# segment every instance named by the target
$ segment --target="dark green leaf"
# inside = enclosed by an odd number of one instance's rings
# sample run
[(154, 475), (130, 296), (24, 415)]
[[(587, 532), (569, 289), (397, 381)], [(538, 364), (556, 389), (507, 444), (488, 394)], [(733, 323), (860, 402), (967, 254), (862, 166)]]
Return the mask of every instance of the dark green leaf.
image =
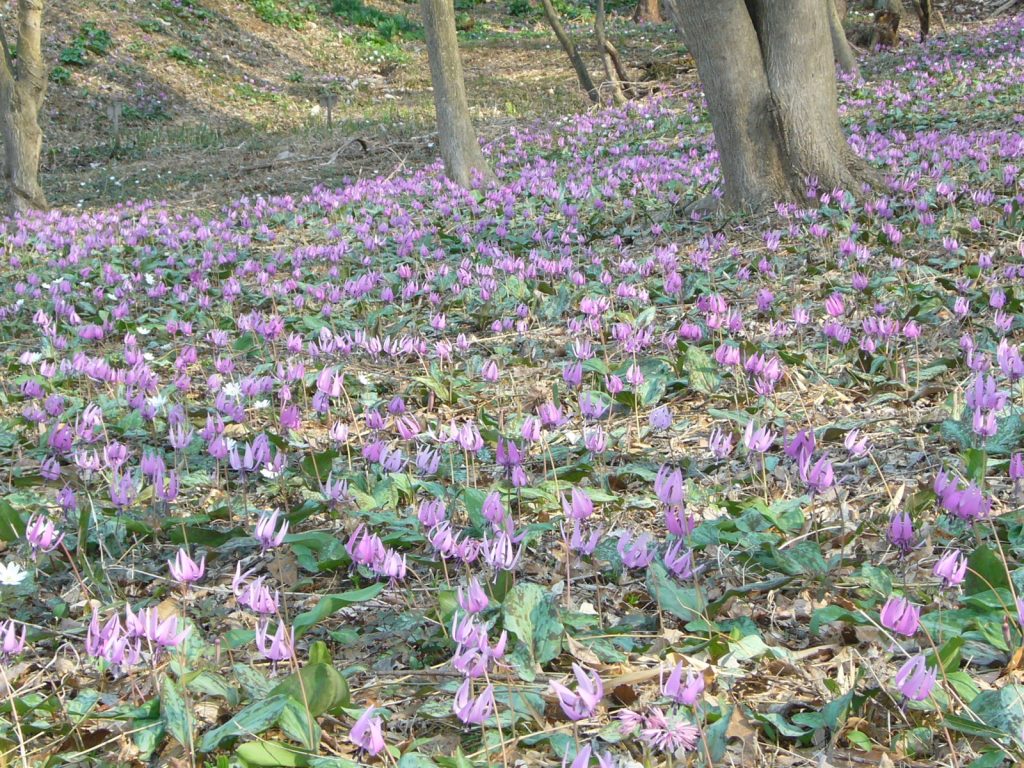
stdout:
[(384, 583), (376, 583), (361, 589), (323, 596), (314, 608), (297, 616), (293, 624), (296, 635), (301, 635), (305, 630), (334, 613), (343, 608), (373, 599), (379, 595), (384, 589)]

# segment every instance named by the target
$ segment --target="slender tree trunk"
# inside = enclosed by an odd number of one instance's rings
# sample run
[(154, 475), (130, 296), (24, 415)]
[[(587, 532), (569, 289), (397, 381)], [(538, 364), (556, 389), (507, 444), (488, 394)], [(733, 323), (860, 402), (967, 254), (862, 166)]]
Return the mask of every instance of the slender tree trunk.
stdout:
[(823, 0), (827, 7), (829, 31), (835, 60), (843, 72), (850, 74), (859, 75), (859, 69), (856, 57), (847, 39), (840, 14), (833, 0)]
[(48, 206), (38, 176), (42, 142), (42, 133), (38, 121), (38, 113), (44, 99), (47, 86), (47, 71), (42, 58), (41, 41), (42, 0), (18, 0), (18, 24), (17, 61), (14, 60), (4, 32), (0, 24), (0, 44), (4, 58), (0, 66), (0, 133), (4, 141), (3, 174), (7, 185), (9, 209), (14, 212), (44, 209)]
[(635, 23), (648, 23), (659, 24), (663, 21), (661, 13), (660, 4), (659, 0), (638, 0), (632, 18)]
[(541, 0), (545, 16), (563, 50), (568, 57), (575, 71), (581, 88), (585, 91), (592, 102), (597, 103), (599, 99), (599, 95), (587, 68), (571, 39), (566, 33), (550, 0)]
[(633, 98), (635, 95), (635, 90), (631, 81), (622, 63), (618, 52), (615, 46), (609, 41), (605, 39), (605, 51), (610, 58), (617, 77), (627, 98)]
[(808, 177), (814, 179), (820, 187), (859, 191), (859, 181), (869, 175), (847, 144), (839, 123), (832, 47), (830, 43), (827, 7), (819, 0), (791, 0), (783, 4), (773, 0), (667, 0), (671, 17), (681, 20), (687, 44), (694, 57), (704, 87), (722, 171), (725, 204), (736, 209), (759, 209), (781, 199), (802, 199)]
[(420, 0), (431, 75), (438, 128), (440, 149), (447, 177), (463, 187), (471, 186), (475, 178), (493, 179), (493, 175), (482, 155), (476, 133), (471, 122), (465, 92), (463, 72), (458, 47), (453, 4), (451, 0)]
[(595, 18), (595, 35), (604, 68), (606, 79), (610, 86), (614, 103), (619, 106), (624, 105), (627, 100), (623, 92), (608, 46), (605, 29), (606, 23), (605, 4), (604, 0), (597, 0)]

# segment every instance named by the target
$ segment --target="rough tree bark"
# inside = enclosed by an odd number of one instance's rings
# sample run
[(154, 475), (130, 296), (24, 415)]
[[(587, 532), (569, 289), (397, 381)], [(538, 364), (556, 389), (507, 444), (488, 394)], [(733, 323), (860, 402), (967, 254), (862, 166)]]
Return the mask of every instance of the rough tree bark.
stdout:
[(632, 18), (635, 23), (650, 23), (659, 24), (663, 22), (660, 6), (660, 0), (638, 0)]
[(0, 66), (0, 131), (4, 144), (3, 173), (8, 192), (8, 206), (12, 213), (46, 209), (47, 203), (38, 176), (42, 142), (42, 133), (38, 121), (38, 113), (44, 99), (47, 86), (47, 69), (43, 61), (41, 47), (41, 25), (44, 0), (17, 0), (17, 59), (12, 53), (0, 17), (0, 43), (4, 58)]
[(597, 103), (599, 99), (599, 95), (588, 70), (573, 42), (564, 29), (552, 4), (551, 0), (541, 0), (545, 17), (552, 29), (561, 47), (568, 57), (575, 71), (581, 88), (585, 91), (592, 102)]
[(429, 61), (438, 128), (440, 149), (447, 177), (461, 186), (469, 187), (476, 176), (493, 180), (493, 175), (482, 154), (476, 133), (471, 122), (466, 98), (463, 73), (458, 47), (453, 3), (449, 0), (420, 0)]
[(842, 15), (833, 0), (824, 0), (827, 7), (829, 31), (835, 60), (843, 72), (856, 75), (860, 73), (856, 57), (848, 40), (842, 24)]
[(813, 177), (821, 187), (857, 191), (868, 174), (847, 144), (838, 119), (835, 73), (826, 6), (819, 0), (793, 0), (783, 3), (766, 0), (667, 0), (671, 16), (681, 22), (686, 43), (695, 59), (704, 88), (722, 170), (725, 205), (735, 209), (761, 209), (778, 200), (802, 199), (807, 177)]

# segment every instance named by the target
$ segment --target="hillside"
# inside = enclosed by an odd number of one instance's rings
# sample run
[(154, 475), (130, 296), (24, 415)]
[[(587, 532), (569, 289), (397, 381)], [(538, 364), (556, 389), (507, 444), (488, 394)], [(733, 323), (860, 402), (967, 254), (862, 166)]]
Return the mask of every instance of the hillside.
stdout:
[[(47, 54), (57, 66), (47, 102), (45, 171), (48, 191), (55, 204), (74, 205), (151, 195), (189, 198), (200, 204), (219, 198), (220, 185), (230, 185), (235, 194), (281, 190), (281, 168), (288, 168), (287, 188), (297, 190), (367, 172), (385, 172), (404, 164), (415, 167), (434, 158), (430, 140), (433, 116), (424, 46), (418, 30), (418, 5), (400, 2), (378, 3), (369, 9), (357, 0), (335, 0), (334, 8), (300, 3), (298, 11), (286, 12), (272, 0), (113, 0), (104, 4), (71, 0), (50, 5), (46, 22)], [(471, 108), (485, 136), (504, 131), (510, 124), (536, 117), (574, 113), (588, 106), (547, 29), (532, 19), (508, 15), (505, 2), (471, 7), (472, 30), (461, 36)], [(645, 49), (645, 31), (625, 23), (617, 38), (628, 55), (632, 44)], [(338, 95), (330, 129), (318, 99), (327, 91)], [(115, 101), (122, 104), (120, 143), (115, 150), (110, 108)], [(659, 41), (662, 56), (675, 53), (675, 46)]]

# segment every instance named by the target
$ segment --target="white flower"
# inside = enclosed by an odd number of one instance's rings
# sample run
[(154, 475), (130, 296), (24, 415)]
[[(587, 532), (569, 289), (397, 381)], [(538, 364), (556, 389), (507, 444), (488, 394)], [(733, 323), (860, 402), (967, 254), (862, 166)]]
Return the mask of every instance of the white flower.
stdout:
[(223, 385), (222, 390), (226, 396), (235, 399), (239, 399), (242, 393), (241, 386), (235, 382), (228, 382)]
[(28, 574), (21, 566), (13, 562), (4, 564), (0, 564), (0, 585), (9, 586), (19, 585), (24, 581)]
[(32, 365), (40, 361), (42, 357), (41, 353), (29, 351), (27, 351), (20, 356), (19, 361), (24, 365)]

